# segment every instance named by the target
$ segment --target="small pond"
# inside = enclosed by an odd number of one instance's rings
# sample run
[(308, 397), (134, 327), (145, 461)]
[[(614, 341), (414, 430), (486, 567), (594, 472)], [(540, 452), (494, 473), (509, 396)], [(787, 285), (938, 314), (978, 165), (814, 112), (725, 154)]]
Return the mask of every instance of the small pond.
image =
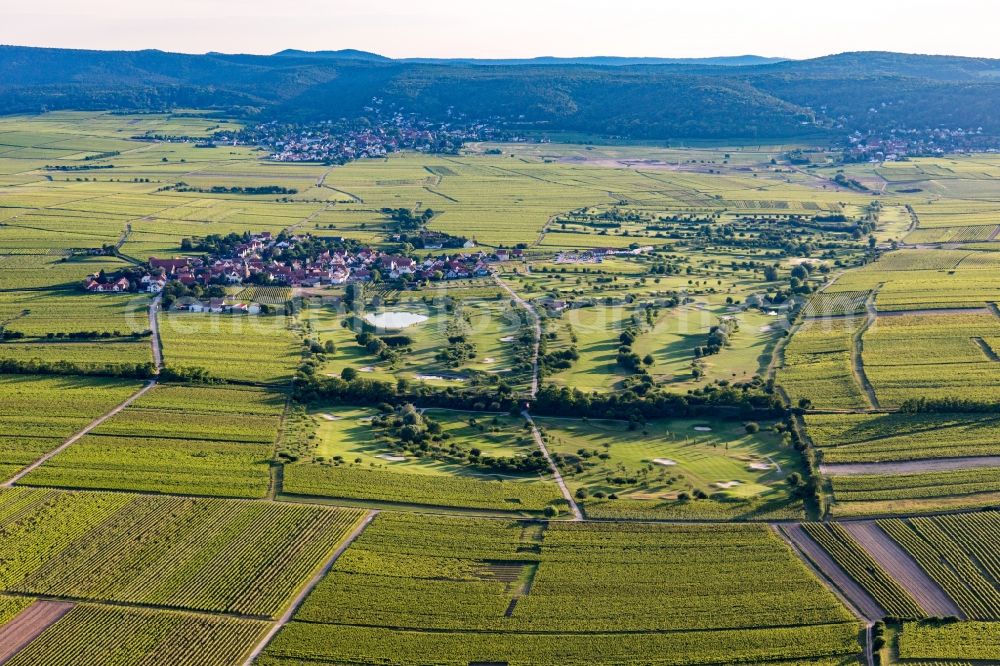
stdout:
[(381, 329), (392, 330), (397, 330), (404, 329), (412, 325), (427, 321), (428, 317), (420, 314), (400, 311), (388, 311), (377, 314), (368, 314), (364, 316), (365, 321), (374, 326)]

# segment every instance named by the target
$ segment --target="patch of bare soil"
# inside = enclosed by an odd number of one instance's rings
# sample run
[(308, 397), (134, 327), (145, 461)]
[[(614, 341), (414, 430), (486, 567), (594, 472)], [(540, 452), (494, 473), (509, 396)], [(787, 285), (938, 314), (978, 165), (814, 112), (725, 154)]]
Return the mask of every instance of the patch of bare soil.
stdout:
[(73, 603), (45, 601), (36, 601), (9, 622), (0, 628), (0, 665), (7, 662), (50, 626), (59, 620), (74, 607)]
[(913, 597), (929, 616), (934, 617), (956, 616), (961, 618), (965, 616), (958, 606), (944, 591), (939, 585), (924, 572), (913, 558), (873, 521), (860, 521), (856, 522), (844, 522), (843, 526), (860, 545)]

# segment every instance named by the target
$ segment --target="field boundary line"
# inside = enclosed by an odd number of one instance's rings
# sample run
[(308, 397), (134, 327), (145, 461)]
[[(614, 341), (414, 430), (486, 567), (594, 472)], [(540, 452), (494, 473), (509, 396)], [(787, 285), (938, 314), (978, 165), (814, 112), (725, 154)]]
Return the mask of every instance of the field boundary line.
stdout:
[(46, 602), (109, 607), (118, 608), (168, 612), (200, 616), (225, 618), (266, 623), (273, 621), (271, 616), (205, 609), (139, 602), (62, 595), (42, 594), (30, 592), (4, 589), (1, 593), (5, 596), (33, 599)]
[[(597, 631), (580, 629), (505, 629), (501, 631), (495, 629), (464, 627), (460, 628), (418, 627), (357, 622), (341, 622), (327, 623), (310, 620), (297, 621), (304, 625), (347, 627), (369, 629), (384, 629), (392, 631), (434, 635), (494, 635), (501, 633), (507, 636), (596, 636), (660, 636), (676, 634), (709, 634), (735, 630), (732, 628), (711, 627), (644, 629), (609, 629)], [(839, 621), (826, 621), (816, 624), (799, 623), (787, 624), (771, 624), (766, 627), (756, 627), (749, 630), (796, 629), (850, 625), (857, 627), (861, 623), (857, 620), (843, 620)], [(719, 666), (719, 662), (697, 662), (687, 666)], [(770, 666), (789, 663), (783, 660), (765, 662)], [(339, 662), (325, 662), (341, 666), (346, 666)], [(632, 662), (609, 662), (616, 664)], [(746, 630), (738, 628), (734, 631)]]
[(145, 386), (108, 412), (92, 421), (82, 429), (73, 435), (62, 444), (44, 455), (1, 484), (0, 488), (9, 488), (26, 476), (73, 444), (112, 417), (118, 414), (158, 384), (154, 378), (148, 382)]
[(319, 187), (325, 188), (341, 194), (348, 197), (352, 200), (352, 203), (365, 203), (364, 199), (345, 190), (343, 190), (330, 186), (325, 183), (325, 176), (324, 181)]
[[(973, 307), (925, 308), (916, 308), (897, 310), (883, 310), (876, 313), (877, 318), (885, 318), (907, 316), (939, 316), (969, 314), (988, 314), (991, 310), (987, 307), (971, 306)], [(854, 312), (850, 313), (840, 314), (801, 315), (804, 321), (818, 321), (851, 319), (860, 317), (861, 313)]]
[(242, 666), (251, 666), (256, 659), (284, 626), (288, 624), (306, 598), (316, 586), (329, 572), (339, 558), (365, 530), (372, 522), (378, 514), (379, 510), (372, 510), (365, 517), (341, 543), (322, 566), (300, 590), (285, 611), (265, 634), (242, 663)]

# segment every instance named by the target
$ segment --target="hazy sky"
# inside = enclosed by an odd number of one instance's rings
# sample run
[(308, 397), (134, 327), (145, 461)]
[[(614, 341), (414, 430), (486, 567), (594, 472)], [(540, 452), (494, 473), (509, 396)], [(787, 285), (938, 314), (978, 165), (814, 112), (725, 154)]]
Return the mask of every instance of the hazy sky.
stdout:
[(883, 0), (679, 0), (321, 0), (46, 0), (42, 1), (0, 0), (0, 43), (99, 49), (157, 49), (197, 53), (209, 51), (269, 53), (285, 48), (320, 49), (357, 48), (392, 56), (501, 57), (607, 55), (668, 57), (752, 54), (801, 58), (853, 50), (887, 50), (1000, 58), (1000, 41), (995, 34), (1000, 21), (1000, 3), (993, 0), (909, 0), (900, 3)]

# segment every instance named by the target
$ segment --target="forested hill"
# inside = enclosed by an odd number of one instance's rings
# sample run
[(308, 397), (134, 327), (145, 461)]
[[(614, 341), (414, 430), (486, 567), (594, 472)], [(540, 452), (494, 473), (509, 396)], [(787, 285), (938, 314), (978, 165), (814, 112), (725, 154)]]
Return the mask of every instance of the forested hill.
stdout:
[(288, 49), (274, 54), (281, 56), (345, 59), (389, 62), (431, 64), (459, 64), (500, 66), (505, 65), (593, 65), (612, 66), (635, 65), (710, 65), (743, 66), (775, 63), (785, 61), (785, 58), (771, 58), (752, 55), (697, 58), (620, 57), (616, 56), (562, 57), (545, 56), (530, 58), (487, 59), (479, 58), (413, 58), (391, 59), (378, 54), (350, 49), (311, 52), (293, 49)]
[(284, 52), (270, 56), (212, 54), (192, 55), (154, 51), (116, 52), (0, 47), (0, 113), (20, 113), (65, 108), (151, 110), (175, 107), (221, 108), (228, 112), (260, 119), (313, 120), (364, 116), (377, 97), (383, 109), (401, 109), (440, 121), (462, 117), (521, 128), (576, 131), (641, 138), (775, 138), (822, 134), (839, 137), (856, 130), (947, 128), (983, 128), (984, 133), (1000, 137), (1000, 60), (879, 53), (849, 53), (810, 60), (736, 64), (649, 64), (581, 62), (510, 61), (506, 64), (454, 61), (413, 62), (393, 60), (361, 51)]

